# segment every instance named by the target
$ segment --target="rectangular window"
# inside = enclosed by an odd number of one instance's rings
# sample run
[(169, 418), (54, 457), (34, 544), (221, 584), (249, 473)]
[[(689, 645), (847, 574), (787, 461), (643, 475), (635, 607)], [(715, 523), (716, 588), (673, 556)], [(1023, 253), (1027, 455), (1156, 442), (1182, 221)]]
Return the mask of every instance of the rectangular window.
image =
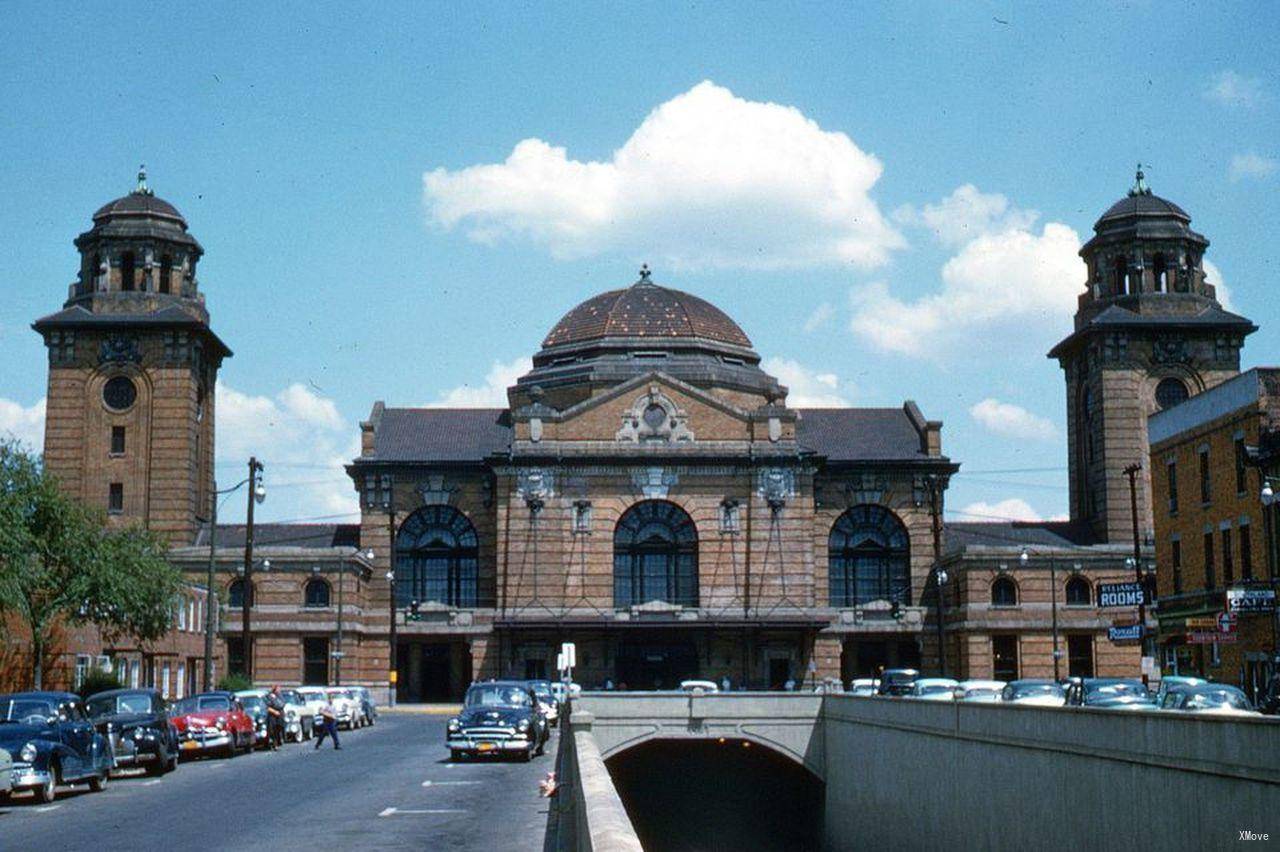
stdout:
[(227, 650), (228, 672), (233, 673), (244, 673), (244, 667), (245, 663), (243, 642), (241, 637), (232, 637), (227, 639)]
[(174, 697), (178, 699), (184, 697), (186, 681), (186, 668), (185, 663), (180, 662), (177, 666), (177, 675), (174, 687)]
[(83, 682), (89, 670), (91, 663), (91, 658), (87, 655), (77, 655), (75, 667), (75, 677), (74, 686), (78, 689)]
[(1221, 531), (1222, 545), (1222, 561), (1224, 584), (1229, 587), (1234, 581), (1234, 563), (1232, 545), (1232, 537), (1230, 528), (1223, 528)]
[(1089, 635), (1067, 635), (1068, 669), (1069, 676), (1089, 678), (1094, 676), (1093, 663), (1093, 637)]
[(185, 604), (180, 600), (177, 607), (177, 627), (179, 631), (185, 631), (187, 627), (186, 616), (187, 610)]
[(108, 508), (108, 512), (114, 514), (122, 513), (124, 508), (124, 495), (122, 483), (112, 483), (109, 485)]
[(1211, 502), (1211, 479), (1209, 461), (1209, 454), (1207, 449), (1202, 449), (1199, 454), (1200, 497), (1202, 503), (1206, 504)]
[(328, 685), (329, 657), (329, 642), (327, 637), (305, 637), (303, 641), (303, 685)]
[(1173, 591), (1176, 595), (1182, 592), (1182, 564), (1181, 541), (1176, 539), (1171, 542), (1171, 552)]
[(993, 675), (995, 679), (1007, 681), (1016, 680), (1018, 676), (1018, 640), (1016, 635), (992, 635)]
[(162, 697), (168, 698), (170, 694), (170, 682), (171, 670), (170, 663), (165, 662), (162, 666), (160, 689)]
[(1216, 586), (1215, 577), (1215, 558), (1213, 536), (1212, 530), (1204, 533), (1204, 576), (1206, 589), (1212, 589)]
[(1241, 574), (1242, 578), (1247, 581), (1253, 579), (1253, 572), (1251, 546), (1251, 534), (1249, 525), (1240, 525), (1238, 533)]
[(126, 430), (124, 426), (111, 426), (110, 454), (114, 456), (124, 455), (126, 451)]
[(1239, 495), (1243, 495), (1247, 491), (1246, 472), (1246, 460), (1245, 443), (1243, 437), (1235, 438), (1234, 446), (1235, 456), (1235, 468), (1236, 490)]
[(1170, 513), (1176, 513), (1178, 509), (1178, 498), (1177, 467), (1175, 462), (1170, 462), (1167, 466), (1168, 488), (1168, 509)]

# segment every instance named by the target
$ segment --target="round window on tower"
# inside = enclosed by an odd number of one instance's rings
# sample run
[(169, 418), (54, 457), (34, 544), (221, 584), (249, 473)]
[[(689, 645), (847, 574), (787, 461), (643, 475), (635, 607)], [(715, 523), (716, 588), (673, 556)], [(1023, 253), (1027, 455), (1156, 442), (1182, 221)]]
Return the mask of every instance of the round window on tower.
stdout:
[(643, 419), (645, 423), (650, 429), (655, 430), (662, 428), (667, 419), (667, 412), (663, 407), (657, 404), (650, 404), (645, 410), (643, 414)]
[(1176, 378), (1165, 378), (1158, 383), (1155, 393), (1156, 403), (1161, 410), (1169, 408), (1187, 400), (1189, 395), (1186, 385), (1180, 380)]
[(123, 376), (115, 376), (107, 381), (103, 388), (103, 400), (107, 407), (115, 411), (123, 411), (132, 407), (136, 400), (137, 394), (136, 386), (130, 378)]

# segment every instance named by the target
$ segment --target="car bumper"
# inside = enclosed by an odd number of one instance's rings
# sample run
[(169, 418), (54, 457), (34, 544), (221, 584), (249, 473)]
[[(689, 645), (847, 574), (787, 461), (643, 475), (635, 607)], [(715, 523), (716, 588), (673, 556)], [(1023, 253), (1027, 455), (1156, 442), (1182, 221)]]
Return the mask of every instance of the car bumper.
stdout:
[(51, 779), (51, 773), (47, 770), (39, 770), (28, 764), (15, 764), (11, 769), (9, 778), (11, 791), (37, 789), (48, 784)]
[(184, 735), (180, 740), (179, 748), (182, 753), (196, 753), (212, 749), (224, 748), (234, 744), (231, 732), (223, 731), (212, 734), (189, 736)]
[(474, 738), (465, 736), (448, 737), (447, 744), (449, 750), (471, 754), (502, 753), (513, 753), (527, 751), (533, 746), (533, 739), (504, 739)]

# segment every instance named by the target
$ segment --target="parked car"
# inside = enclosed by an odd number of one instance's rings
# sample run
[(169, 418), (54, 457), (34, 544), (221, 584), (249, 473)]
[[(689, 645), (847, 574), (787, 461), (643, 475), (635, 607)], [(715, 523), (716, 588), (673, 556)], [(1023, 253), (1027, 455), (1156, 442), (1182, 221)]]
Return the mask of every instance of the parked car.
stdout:
[(966, 702), (989, 703), (1001, 701), (1003, 689), (1006, 685), (1005, 681), (991, 680), (966, 680), (958, 683), (953, 692), (955, 700)]
[(704, 693), (715, 693), (719, 692), (719, 686), (711, 680), (705, 680), (691, 679), (682, 681), (679, 685), (679, 691), (687, 693), (692, 693), (696, 691), (700, 691)]
[(1114, 710), (1149, 710), (1156, 709), (1155, 703), (1145, 685), (1138, 679), (1104, 678), (1086, 678), (1071, 684), (1067, 691), (1067, 706), (1086, 707)]
[(1186, 684), (1174, 685), (1166, 690), (1160, 709), (1206, 715), (1241, 716), (1259, 716), (1263, 715), (1252, 707), (1243, 691), (1231, 685), (1205, 682), (1197, 684)]
[(373, 725), (377, 717), (377, 712), (376, 705), (368, 689), (362, 686), (354, 686), (349, 689), (359, 701), (364, 725)]
[(0, 747), (11, 755), (10, 787), (12, 792), (32, 790), (39, 801), (46, 803), (54, 801), (57, 785), (86, 783), (96, 793), (104, 788), (114, 765), (110, 743), (90, 723), (79, 697), (71, 693), (39, 691), (0, 695)]
[(931, 701), (954, 701), (954, 692), (959, 683), (953, 679), (947, 678), (919, 678), (913, 683), (911, 691), (908, 695), (913, 698)]
[(280, 694), (285, 703), (285, 739), (301, 742), (312, 739), (315, 713), (310, 709), (300, 693), (292, 689), (282, 689)]
[(297, 688), (296, 692), (302, 701), (307, 713), (311, 715), (313, 722), (313, 730), (321, 724), (321, 710), (328, 702), (326, 688), (317, 686), (304, 686)]
[(527, 761), (533, 756), (542, 754), (549, 735), (549, 726), (537, 707), (536, 695), (525, 681), (488, 681), (472, 684), (467, 691), (462, 712), (447, 722), (446, 740), (452, 759), (458, 760), (466, 756), (515, 754), (521, 761)]
[(6, 800), (10, 797), (11, 789), (12, 770), (13, 764), (12, 757), (8, 751), (0, 748), (0, 803)]
[(1055, 681), (1046, 679), (1022, 679), (1012, 681), (1005, 685), (1001, 692), (1001, 701), (1008, 703), (1034, 706), (1059, 707), (1066, 705), (1066, 691), (1063, 686)]
[(851, 681), (848, 694), (860, 696), (873, 696), (878, 694), (879, 684), (878, 679), (862, 678)]
[(546, 680), (529, 680), (529, 684), (534, 692), (540, 709), (550, 726), (554, 727), (558, 725), (559, 711), (559, 703), (552, 692), (550, 682)]
[(233, 758), (239, 751), (250, 752), (255, 744), (255, 724), (232, 692), (215, 691), (194, 695), (176, 702), (173, 708), (173, 721), (178, 732), (180, 754), (192, 756), (209, 753), (216, 753)]
[(350, 729), (355, 729), (362, 726), (363, 722), (359, 702), (347, 688), (330, 687), (324, 691), (334, 709), (338, 726)]
[(254, 725), (254, 745), (264, 747), (268, 746), (267, 707), (265, 698), (266, 690), (254, 689), (238, 691), (234, 693), (245, 712), (252, 720)]
[(179, 748), (176, 729), (170, 720), (168, 704), (158, 691), (151, 689), (118, 689), (96, 693), (85, 702), (87, 712), (95, 727), (110, 742), (116, 768), (144, 766), (148, 775), (156, 776), (178, 768)]
[(1163, 708), (1165, 695), (1172, 687), (1182, 685), (1194, 686), (1209, 683), (1208, 679), (1190, 676), (1169, 675), (1162, 677), (1155, 695), (1155, 703), (1159, 706)]
[(907, 668), (887, 669), (881, 673), (877, 694), (892, 696), (904, 696), (910, 694), (915, 681), (921, 676), (918, 670)]

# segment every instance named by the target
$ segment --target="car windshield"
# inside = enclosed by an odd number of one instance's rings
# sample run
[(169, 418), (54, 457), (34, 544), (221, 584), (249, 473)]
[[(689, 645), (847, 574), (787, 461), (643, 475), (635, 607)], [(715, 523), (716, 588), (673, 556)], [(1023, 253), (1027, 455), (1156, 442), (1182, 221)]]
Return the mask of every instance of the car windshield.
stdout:
[(330, 699), (343, 698), (350, 698), (351, 696), (347, 690), (331, 690), (327, 692)]
[(528, 694), (524, 689), (514, 686), (493, 684), (470, 687), (466, 695), (465, 703), (467, 707), (482, 706), (530, 706), (530, 701)]
[(1252, 710), (1246, 697), (1240, 690), (1229, 687), (1223, 687), (1210, 690), (1198, 691), (1189, 695), (1184, 706), (1188, 709), (1206, 709), (1227, 708), (1245, 710)]
[(950, 693), (954, 692), (954, 685), (946, 684), (926, 684), (922, 685), (917, 685), (918, 694), (923, 695)]
[(916, 679), (916, 675), (904, 672), (885, 672), (882, 676), (882, 681), (886, 681), (890, 684), (904, 684), (913, 683)]
[(1010, 684), (1003, 689), (1003, 696), (1007, 699), (1045, 696), (1058, 697), (1065, 697), (1065, 691), (1061, 686), (1055, 683), (1024, 683), (1022, 684)]
[(194, 696), (178, 702), (175, 708), (179, 713), (193, 713), (211, 711), (229, 711), (231, 707), (230, 700), (224, 696)]
[(1145, 700), (1150, 700), (1148, 694), (1144, 686), (1138, 682), (1118, 681), (1086, 684), (1086, 702), (1097, 702), (1128, 698), (1135, 698)]
[(42, 722), (56, 716), (56, 708), (52, 702), (38, 699), (23, 699), (0, 699), (0, 708), (3, 708), (3, 713), (0, 717), (5, 720), (18, 722), (37, 721)]
[(90, 716), (94, 718), (116, 714), (144, 714), (156, 712), (152, 695), (145, 693), (131, 693), (121, 695), (93, 698), (87, 702), (87, 709)]
[(965, 689), (964, 694), (965, 698), (992, 696), (997, 696), (1001, 694), (1001, 690), (993, 687), (971, 687)]
[(305, 692), (299, 692), (298, 694), (302, 702), (307, 703), (323, 702), (325, 698), (324, 694), (320, 692), (310, 691)]
[(245, 696), (240, 699), (243, 706), (246, 711), (257, 711), (265, 709), (265, 703), (264, 699), (258, 696)]

